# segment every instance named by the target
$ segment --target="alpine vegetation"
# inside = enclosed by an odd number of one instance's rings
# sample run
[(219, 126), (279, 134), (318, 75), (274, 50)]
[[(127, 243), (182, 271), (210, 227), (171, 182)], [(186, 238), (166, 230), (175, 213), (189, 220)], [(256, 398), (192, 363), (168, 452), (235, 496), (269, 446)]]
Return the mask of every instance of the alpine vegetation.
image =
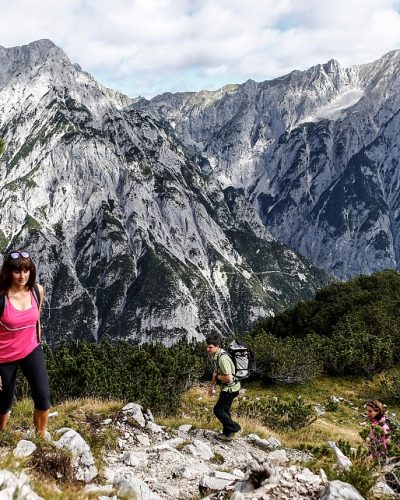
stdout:
[(171, 124), (162, 117), (136, 108), (134, 100), (104, 87), (77, 65), (72, 64), (64, 52), (48, 40), (41, 40), (22, 47), (0, 48), (0, 136), (5, 147), (0, 158), (0, 250), (25, 247), (40, 261), (39, 274), (46, 291), (44, 311), (44, 333), (49, 343), (74, 338), (89, 340), (128, 338), (137, 343), (160, 341), (168, 346), (182, 338), (201, 338), (211, 332), (227, 335), (248, 328), (253, 321), (310, 297), (332, 278), (273, 237), (243, 191), (223, 185), (214, 177), (212, 164), (199, 150), (178, 138)]

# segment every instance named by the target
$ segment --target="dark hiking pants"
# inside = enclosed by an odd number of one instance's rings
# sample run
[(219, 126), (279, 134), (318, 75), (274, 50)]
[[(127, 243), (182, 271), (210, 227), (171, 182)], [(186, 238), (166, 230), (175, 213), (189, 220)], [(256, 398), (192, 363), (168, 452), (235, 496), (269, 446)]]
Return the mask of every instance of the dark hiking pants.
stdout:
[(232, 392), (221, 391), (219, 398), (214, 408), (214, 413), (218, 420), (222, 423), (223, 427), (223, 434), (227, 436), (232, 433), (238, 432), (241, 428), (239, 424), (233, 421), (231, 417), (231, 406), (233, 401), (238, 395), (240, 391)]

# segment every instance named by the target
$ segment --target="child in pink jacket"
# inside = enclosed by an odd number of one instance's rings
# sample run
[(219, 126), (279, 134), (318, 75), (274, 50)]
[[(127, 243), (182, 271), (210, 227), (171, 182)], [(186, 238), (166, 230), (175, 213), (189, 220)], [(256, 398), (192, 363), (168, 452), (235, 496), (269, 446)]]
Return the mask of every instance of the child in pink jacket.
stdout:
[(390, 428), (386, 421), (384, 405), (378, 400), (374, 400), (366, 403), (366, 410), (367, 416), (371, 424), (371, 429), (367, 441), (370, 452), (370, 456), (374, 458), (380, 458), (386, 456), (387, 452), (388, 444), (390, 437)]

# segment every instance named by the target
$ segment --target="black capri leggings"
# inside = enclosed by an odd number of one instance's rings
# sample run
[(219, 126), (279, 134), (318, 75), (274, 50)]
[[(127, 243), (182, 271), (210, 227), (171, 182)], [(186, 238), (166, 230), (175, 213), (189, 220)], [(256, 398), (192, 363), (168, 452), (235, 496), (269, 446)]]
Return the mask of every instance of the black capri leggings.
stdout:
[(13, 402), (15, 388), (15, 384), (18, 367), (20, 367), (23, 373), (28, 381), (31, 391), (35, 409), (40, 410), (45, 410), (49, 409), (51, 405), (50, 400), (50, 391), (47, 371), (42, 347), (38, 345), (29, 355), (22, 359), (12, 362), (0, 363), (0, 373), (2, 388), (0, 391), (0, 414), (4, 415), (10, 410)]

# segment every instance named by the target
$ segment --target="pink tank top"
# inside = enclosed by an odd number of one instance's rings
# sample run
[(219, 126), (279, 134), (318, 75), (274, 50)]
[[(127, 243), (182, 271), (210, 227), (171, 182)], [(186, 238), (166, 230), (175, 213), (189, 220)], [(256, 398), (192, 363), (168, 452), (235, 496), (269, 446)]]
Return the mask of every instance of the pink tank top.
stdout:
[(39, 344), (37, 337), (36, 326), (39, 316), (38, 305), (31, 291), (30, 293), (31, 299), (31, 308), (22, 311), (15, 308), (6, 297), (4, 312), (0, 318), (0, 363), (15, 361), (23, 358), (30, 354)]

